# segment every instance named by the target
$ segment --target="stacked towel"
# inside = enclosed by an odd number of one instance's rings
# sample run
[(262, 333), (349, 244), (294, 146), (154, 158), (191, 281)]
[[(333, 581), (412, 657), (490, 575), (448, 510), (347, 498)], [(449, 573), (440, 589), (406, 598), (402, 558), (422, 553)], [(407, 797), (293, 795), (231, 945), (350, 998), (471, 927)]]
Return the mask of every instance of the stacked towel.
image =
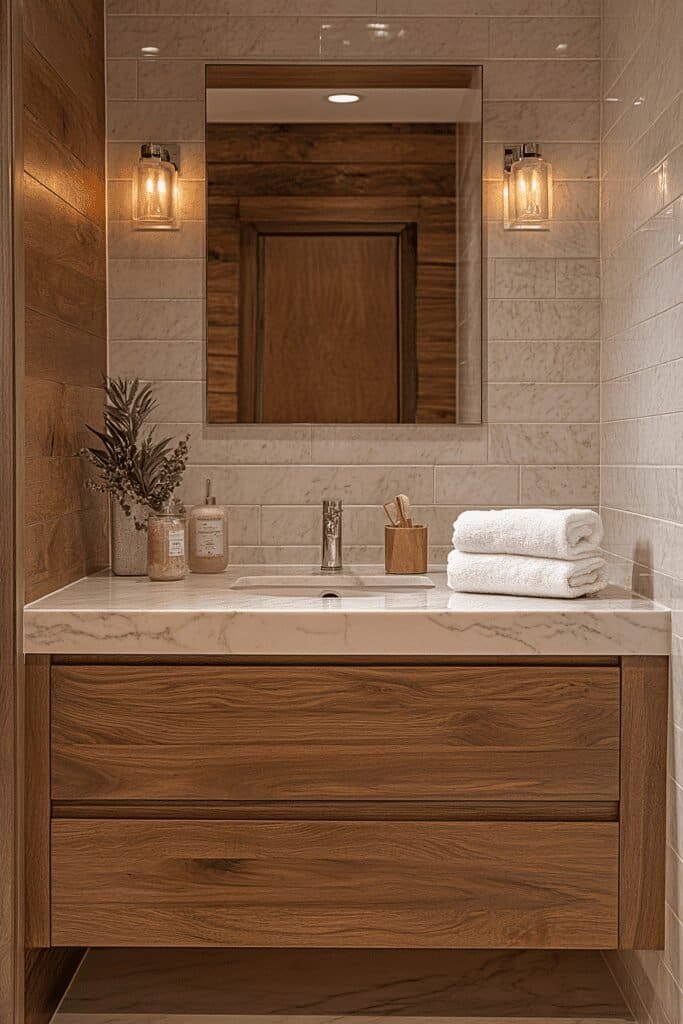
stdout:
[(590, 510), (509, 509), (501, 511), (464, 512), (454, 524), (453, 549), (448, 559), (448, 585), (456, 591), (564, 598), (572, 598), (597, 593), (607, 585), (607, 564), (597, 551), (603, 535), (600, 517)]

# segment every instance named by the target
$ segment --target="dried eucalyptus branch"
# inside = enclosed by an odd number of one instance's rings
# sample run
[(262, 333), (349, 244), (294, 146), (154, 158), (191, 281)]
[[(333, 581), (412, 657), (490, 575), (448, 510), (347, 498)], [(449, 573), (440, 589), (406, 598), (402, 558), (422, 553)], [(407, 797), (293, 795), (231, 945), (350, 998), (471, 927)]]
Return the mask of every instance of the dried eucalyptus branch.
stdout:
[[(134, 516), (133, 505), (141, 505), (153, 512), (167, 511), (174, 506), (174, 493), (181, 481), (186, 468), (190, 435), (179, 441), (172, 448), (172, 438), (155, 439), (155, 427), (149, 428), (143, 437), (143, 428), (157, 405), (149, 385), (141, 386), (139, 379), (110, 378), (104, 377), (105, 398), (103, 431), (87, 426), (88, 430), (100, 441), (101, 447), (93, 448), (85, 447), (78, 452), (98, 470), (99, 478), (88, 481), (87, 486), (92, 490), (113, 495), (127, 516)], [(137, 529), (145, 529), (146, 523), (135, 519)]]

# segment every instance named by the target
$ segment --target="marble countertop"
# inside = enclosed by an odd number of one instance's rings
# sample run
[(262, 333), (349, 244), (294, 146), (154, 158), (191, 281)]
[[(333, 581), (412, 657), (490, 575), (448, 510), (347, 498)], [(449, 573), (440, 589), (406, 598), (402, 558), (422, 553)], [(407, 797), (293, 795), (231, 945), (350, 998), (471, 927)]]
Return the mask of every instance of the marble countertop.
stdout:
[[(670, 612), (665, 608), (612, 586), (596, 597), (565, 600), (460, 594), (448, 590), (444, 571), (428, 572), (435, 585), (432, 589), (355, 595), (341, 598), (266, 596), (229, 588), (241, 576), (311, 574), (311, 567), (242, 566), (217, 576), (191, 575), (179, 583), (152, 583), (145, 577), (124, 578), (101, 573), (83, 579), (26, 606), (24, 614), (24, 652), (34, 654), (112, 655), (329, 655), (552, 656), (663, 655), (670, 650)], [(364, 575), (383, 572), (383, 568), (364, 566), (344, 570)]]

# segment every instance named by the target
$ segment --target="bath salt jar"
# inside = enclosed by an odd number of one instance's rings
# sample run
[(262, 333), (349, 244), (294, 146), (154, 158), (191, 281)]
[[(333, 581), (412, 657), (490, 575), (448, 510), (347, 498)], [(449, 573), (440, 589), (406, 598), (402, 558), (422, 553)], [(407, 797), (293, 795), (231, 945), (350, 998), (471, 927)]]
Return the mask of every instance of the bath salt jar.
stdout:
[(161, 513), (151, 513), (148, 518), (147, 531), (147, 574), (152, 581), (175, 581), (182, 580), (186, 573), (186, 518), (184, 512), (176, 511), (169, 511)]

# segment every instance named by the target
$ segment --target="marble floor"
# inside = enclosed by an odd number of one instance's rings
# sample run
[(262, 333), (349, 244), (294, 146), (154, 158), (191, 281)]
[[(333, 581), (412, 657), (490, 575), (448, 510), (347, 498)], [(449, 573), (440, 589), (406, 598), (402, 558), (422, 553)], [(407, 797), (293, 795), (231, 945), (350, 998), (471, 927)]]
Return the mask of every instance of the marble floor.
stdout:
[(53, 1024), (352, 1024), (378, 1024), (391, 1017), (391, 1024), (629, 1024), (633, 1021), (599, 953), (578, 951), (547, 952), (543, 951), (237, 950), (119, 949), (89, 951)]

